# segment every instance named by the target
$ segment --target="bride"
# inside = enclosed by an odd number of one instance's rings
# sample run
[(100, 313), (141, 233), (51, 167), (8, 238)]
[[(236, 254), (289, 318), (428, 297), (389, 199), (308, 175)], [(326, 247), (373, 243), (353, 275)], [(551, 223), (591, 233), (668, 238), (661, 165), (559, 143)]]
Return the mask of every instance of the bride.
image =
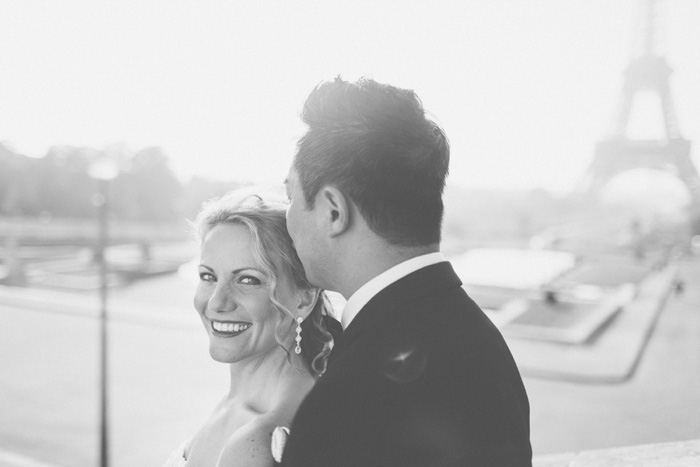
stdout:
[(338, 333), (340, 325), (327, 314), (327, 300), (321, 291), (309, 285), (286, 228), (286, 205), (267, 201), (257, 196), (234, 191), (205, 205), (193, 224), (201, 247), (198, 285), (194, 299), (194, 305), (209, 337), (209, 353), (214, 360), (230, 365), (230, 389), (194, 437), (173, 454), (164, 467), (269, 466), (281, 460), (281, 449), (298, 406), (324, 370), (332, 344), (331, 330)]

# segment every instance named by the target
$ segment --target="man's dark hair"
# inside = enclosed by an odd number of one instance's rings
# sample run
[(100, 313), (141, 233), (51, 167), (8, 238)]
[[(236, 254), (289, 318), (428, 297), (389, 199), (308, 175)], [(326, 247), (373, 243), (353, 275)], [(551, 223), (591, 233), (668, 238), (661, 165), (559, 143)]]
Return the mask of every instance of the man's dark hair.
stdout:
[(432, 121), (426, 118), (422, 103), (413, 91), (379, 83), (370, 79), (361, 79), (353, 83), (337, 79), (318, 85), (307, 98), (301, 118), (309, 127), (307, 133), (300, 139), (294, 162), (307, 207), (312, 209), (316, 195), (323, 185), (333, 185), (351, 198), (372, 230), (392, 244), (407, 246), (427, 245), (440, 242), (443, 208), (442, 196), (449, 165), (449, 144), (443, 131)]

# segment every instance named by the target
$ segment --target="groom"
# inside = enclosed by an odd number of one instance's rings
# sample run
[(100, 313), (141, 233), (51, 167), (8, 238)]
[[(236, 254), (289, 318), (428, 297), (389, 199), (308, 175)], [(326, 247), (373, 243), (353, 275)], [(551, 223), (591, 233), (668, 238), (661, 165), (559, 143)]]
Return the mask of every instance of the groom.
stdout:
[(501, 334), (462, 289), (460, 280), (439, 250), (443, 212), (442, 194), (449, 165), (449, 144), (443, 131), (425, 116), (420, 100), (413, 92), (363, 78), (354, 84), (339, 79), (319, 85), (306, 100), (302, 117), (309, 129), (301, 139), (286, 184), (289, 197), (288, 229), (311, 282), (318, 287), (339, 292), (348, 300), (341, 321), (344, 331), (330, 355), (327, 371), (304, 400), (294, 420), (281, 463), (285, 466), (531, 466), (528, 401), (519, 372)]

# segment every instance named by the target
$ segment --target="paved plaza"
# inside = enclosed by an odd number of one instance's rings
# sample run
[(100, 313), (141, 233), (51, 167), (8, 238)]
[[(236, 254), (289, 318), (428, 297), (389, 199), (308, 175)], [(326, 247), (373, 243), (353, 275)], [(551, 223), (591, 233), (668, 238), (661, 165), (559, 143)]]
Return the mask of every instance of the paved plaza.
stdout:
[(671, 294), (652, 329), (635, 370), (629, 379), (610, 384), (573, 382), (531, 377), (526, 377), (525, 381), (531, 404), (532, 442), (535, 454), (542, 454), (695, 439), (700, 437), (700, 338), (700, 260), (681, 262), (678, 277), (686, 283), (682, 294)]
[[(96, 299), (89, 295), (66, 295), (57, 292), (2, 288), (0, 294), (0, 465), (29, 465), (78, 466), (95, 465), (97, 457), (98, 399), (98, 329)], [(112, 292), (110, 335), (110, 402), (111, 456), (114, 467), (160, 465), (180, 442), (192, 435), (227, 389), (227, 368), (209, 359), (206, 338), (191, 306), (193, 285), (173, 275), (146, 280)], [(613, 383), (579, 382), (524, 375), (531, 404), (532, 445), (535, 455), (700, 438), (700, 390), (700, 259), (681, 261), (677, 275), (686, 283), (682, 294), (671, 294), (650, 332), (650, 338), (630, 379)], [(516, 360), (524, 358), (514, 346)]]

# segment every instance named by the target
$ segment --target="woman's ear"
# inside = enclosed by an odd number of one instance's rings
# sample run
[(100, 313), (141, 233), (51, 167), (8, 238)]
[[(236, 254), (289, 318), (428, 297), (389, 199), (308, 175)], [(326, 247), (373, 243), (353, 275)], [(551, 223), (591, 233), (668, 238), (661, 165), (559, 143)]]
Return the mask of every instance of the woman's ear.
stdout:
[(297, 293), (298, 300), (297, 301), (297, 306), (294, 313), (295, 317), (301, 317), (305, 320), (313, 309), (320, 298), (320, 289), (312, 288), (310, 289), (299, 289)]

